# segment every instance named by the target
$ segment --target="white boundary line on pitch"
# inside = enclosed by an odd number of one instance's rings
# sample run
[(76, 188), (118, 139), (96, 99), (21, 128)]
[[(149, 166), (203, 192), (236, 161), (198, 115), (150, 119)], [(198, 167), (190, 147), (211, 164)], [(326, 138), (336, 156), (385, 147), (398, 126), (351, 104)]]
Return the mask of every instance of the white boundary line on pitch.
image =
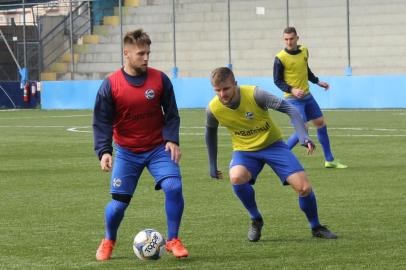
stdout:
[[(90, 129), (92, 126), (78, 126), (74, 127), (70, 126), (61, 126), (55, 125), (51, 126), (27, 125), (20, 125), (16, 126), (10, 125), (0, 125), (0, 128), (65, 128), (67, 132), (86, 133), (92, 133), (92, 130), (80, 130), (83, 129)], [(406, 137), (406, 134), (329, 134), (330, 137)], [(399, 131), (406, 131), (403, 129), (396, 129), (374, 128), (373, 129), (367, 128), (330, 128), (328, 129), (341, 130), (368, 131), (392, 132)], [(206, 134), (203, 132), (180, 132), (180, 135), (199, 136), (203, 136)], [(203, 129), (206, 127), (181, 127), (181, 129)], [(220, 132), (219, 135), (222, 136), (228, 136), (230, 133), (224, 133)], [(293, 128), (291, 127), (282, 127), (285, 128)], [(221, 127), (222, 130), (226, 128)]]
[(0, 125), (0, 128), (66, 128), (67, 130), (73, 128), (71, 129), (80, 128), (90, 128), (90, 126), (76, 126), (78, 127), (67, 126), (49, 125), (48, 126), (46, 125), (42, 126), (38, 125)]
[(15, 111), (19, 111), (23, 109), (3, 109), (1, 110), (0, 111), (1, 112), (6, 112)]
[(88, 126), (84, 127), (75, 127), (69, 128), (66, 130), (70, 132), (85, 133), (92, 133), (92, 131), (86, 130), (79, 130), (77, 129), (86, 128), (91, 128)]
[(26, 125), (0, 125), (0, 128), (68, 128), (68, 126), (54, 126), (56, 125), (48, 126), (42, 126)]
[[(406, 137), (406, 134), (343, 134), (341, 135), (329, 134), (329, 137)], [(185, 133), (181, 132), (178, 134), (182, 135), (195, 136), (203, 136), (206, 134), (204, 133)], [(217, 135), (222, 136), (229, 136), (229, 134), (227, 133), (220, 133)]]
[[(354, 128), (350, 127), (328, 127), (329, 130), (346, 130), (365, 131), (406, 131), (406, 129), (397, 129), (389, 128), (391, 129), (385, 128), (366, 128), (358, 127)], [(203, 129), (206, 127), (199, 127), (193, 126), (195, 127), (181, 127), (181, 129)], [(291, 126), (282, 126), (281, 129), (293, 129), (293, 127)], [(310, 130), (315, 129), (314, 127), (310, 127)], [(223, 128), (225, 127), (221, 127), (219, 128)]]
[(10, 120), (27, 119), (38, 119), (55, 118), (66, 118), (81, 117), (85, 117), (92, 116), (92, 114), (84, 114), (82, 115), (64, 115), (56, 116), (58, 115), (48, 116), (37, 116), (35, 117), (31, 116), (21, 117), (17, 117), (1, 118), (1, 120)]
[[(343, 134), (341, 135), (329, 134), (330, 137), (406, 137), (406, 134)], [(66, 130), (70, 132), (86, 133), (90, 133), (93, 131), (85, 130), (78, 130), (81, 128), (91, 128), (89, 127), (73, 127)], [(193, 133), (192, 131), (191, 133), (185, 132), (181, 132), (178, 134), (185, 136), (203, 136), (206, 134), (202, 132)], [(217, 135), (222, 136), (229, 136), (229, 134), (227, 133), (220, 133)]]

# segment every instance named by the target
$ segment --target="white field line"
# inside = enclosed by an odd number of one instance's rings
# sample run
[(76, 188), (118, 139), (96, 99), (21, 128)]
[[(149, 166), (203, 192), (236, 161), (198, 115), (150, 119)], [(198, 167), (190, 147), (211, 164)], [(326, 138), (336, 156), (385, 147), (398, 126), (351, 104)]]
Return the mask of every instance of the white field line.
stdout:
[[(341, 134), (343, 135), (335, 134), (329, 134), (329, 137), (406, 137), (406, 134)], [(204, 133), (185, 133), (181, 132), (178, 134), (188, 136), (203, 136), (206, 134)], [(222, 136), (229, 136), (229, 134), (227, 133), (220, 133), (217, 135)]]
[[(75, 127), (70, 126), (48, 125), (0, 125), (0, 128), (67, 128), (68, 131), (76, 132), (80, 132), (76, 129), (88, 129), (92, 127), (90, 126), (73, 126)], [(389, 128), (391, 129), (383, 128), (359, 128), (361, 127), (354, 128), (348, 127), (344, 127), (336, 128), (332, 127), (327, 129), (332, 130), (344, 130), (365, 131), (380, 131), (395, 132), (399, 132), (406, 131), (406, 129), (397, 129)], [(205, 127), (201, 126), (199, 127), (181, 127), (181, 129), (205, 129)], [(287, 126), (283, 126), (282, 129), (293, 129), (293, 127)], [(225, 130), (225, 128), (221, 127), (219, 128)], [(311, 130), (315, 128), (310, 128), (310, 130)]]
[(0, 111), (0, 112), (4, 112), (19, 111), (23, 109), (3, 109), (1, 110)]
[(85, 128), (85, 129), (89, 129), (91, 127), (87, 126), (89, 127), (72, 127), (67, 129), (67, 131), (81, 133), (92, 133), (92, 131), (88, 130), (79, 130)]
[[(332, 127), (328, 127), (328, 130), (346, 130), (365, 131), (394, 131), (392, 132), (401, 131), (406, 131), (406, 129), (397, 129), (389, 128), (391, 129), (383, 128), (371, 128), (353, 127), (338, 127), (336, 128)], [(203, 129), (206, 127), (202, 126), (194, 126), (190, 127), (181, 127), (181, 129)], [(281, 129), (293, 129), (293, 127), (291, 126), (280, 126)], [(315, 129), (314, 127), (310, 127), (309, 130)], [(222, 128), (224, 127), (220, 127), (220, 129)]]
[(93, 115), (91, 114), (83, 114), (79, 115), (60, 115), (42, 116), (35, 116), (17, 117), (1, 118), (1, 120), (8, 120), (31, 119), (39, 119), (56, 118), (66, 118), (83, 117), (88, 117)]
[[(329, 134), (330, 137), (406, 137), (406, 134)], [(386, 129), (380, 128), (376, 129), (360, 128), (332, 128), (330, 129), (339, 130), (345, 130), (366, 131), (370, 131), (391, 132), (400, 131), (402, 130), (394, 129)], [(67, 131), (74, 132), (86, 133), (90, 133), (93, 131), (87, 130), (80, 130), (83, 129), (90, 128), (90, 126), (86, 127), (76, 127), (68, 128)], [(203, 132), (180, 132), (180, 135), (187, 136), (203, 136), (206, 134)], [(180, 129), (203, 129), (206, 127), (183, 127)], [(223, 132), (219, 132), (219, 136), (229, 136), (228, 132)], [(290, 127), (282, 127), (285, 128), (292, 128)], [(225, 131), (225, 128), (220, 128), (222, 129)]]
[[(406, 131), (405, 129), (397, 129), (389, 128), (391, 129), (383, 128), (363, 128), (359, 127), (355, 128), (347, 127), (341, 128), (329, 128), (329, 130), (349, 130), (354, 131), (369, 132), (374, 131), (379, 133), (384, 132), (388, 132), (393, 133), (391, 134), (329, 134), (330, 137), (406, 137), (406, 134), (393, 134), (395, 132), (399, 132)], [(91, 126), (73, 126), (45, 125), (0, 125), (0, 128), (65, 128), (68, 132), (85, 133), (92, 133), (91, 129), (90, 131)], [(180, 135), (189, 136), (203, 136), (206, 134), (203, 132), (180, 132)], [(226, 128), (220, 127), (222, 131), (218, 133), (221, 136), (229, 136), (228, 132), (223, 132)], [(181, 127), (181, 129), (203, 129), (206, 127), (200, 126), (201, 127), (194, 126), (196, 127)], [(283, 127), (281, 128), (285, 129), (293, 129), (289, 126)]]
[(68, 126), (50, 125), (0, 125), (0, 128), (64, 128), (68, 129), (73, 128), (85, 128), (87, 129), (91, 127), (89, 126), (80, 126), (76, 127)]

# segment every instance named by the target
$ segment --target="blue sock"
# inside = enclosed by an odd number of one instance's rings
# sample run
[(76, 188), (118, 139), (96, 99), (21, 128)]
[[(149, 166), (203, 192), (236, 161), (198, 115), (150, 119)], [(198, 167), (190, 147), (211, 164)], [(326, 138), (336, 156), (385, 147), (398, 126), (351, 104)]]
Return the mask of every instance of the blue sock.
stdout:
[(289, 148), (290, 149), (294, 148), (296, 144), (297, 144), (299, 140), (298, 141), (298, 137), (296, 133), (297, 132), (293, 133), (289, 138), (288, 137), (287, 144)]
[(165, 194), (165, 208), (167, 219), (167, 229), (168, 231), (167, 240), (170, 240), (174, 238), (178, 238), (178, 234), (182, 216), (184, 207), (184, 201), (182, 193), (182, 181), (178, 178), (168, 178), (162, 181), (161, 186)]
[(234, 192), (236, 195), (240, 200), (248, 211), (250, 215), (251, 219), (257, 219), (262, 218), (262, 217), (257, 207), (257, 205), (255, 199), (255, 192), (252, 186), (248, 183), (240, 185), (232, 185)]
[(124, 216), (125, 209), (129, 206), (127, 205), (129, 204), (115, 200), (111, 200), (107, 205), (105, 211), (105, 220), (106, 230), (105, 239), (114, 240), (116, 240), (118, 228)]
[(310, 194), (309, 194), (305, 197), (300, 197), (299, 195), (299, 205), (301, 209), (305, 214), (310, 224), (311, 228), (314, 228), (320, 225), (318, 217), (317, 206), (316, 197), (312, 190)]
[(317, 129), (317, 136), (320, 143), (322, 147), (326, 162), (327, 161), (333, 161), (334, 159), (333, 155), (331, 151), (329, 139), (327, 130), (327, 126), (323, 126), (323, 127)]

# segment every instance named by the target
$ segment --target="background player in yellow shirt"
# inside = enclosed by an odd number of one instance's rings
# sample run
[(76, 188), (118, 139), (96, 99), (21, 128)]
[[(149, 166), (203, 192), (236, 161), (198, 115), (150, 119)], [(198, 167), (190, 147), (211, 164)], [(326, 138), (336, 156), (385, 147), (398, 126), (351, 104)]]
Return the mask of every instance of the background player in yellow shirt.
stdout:
[(309, 221), (313, 236), (328, 239), (336, 239), (336, 235), (320, 224), (318, 217), (316, 198), (309, 181), (299, 161), (282, 140), (281, 132), (269, 115), (268, 109), (273, 109), (288, 114), (298, 133), (300, 143), (308, 149), (308, 155), (314, 151), (314, 145), (307, 133), (304, 123), (296, 109), (287, 102), (269, 93), (254, 86), (238, 86), (232, 71), (224, 66), (214, 70), (211, 75), (211, 83), (216, 94), (207, 107), (206, 140), (209, 155), (210, 177), (221, 179), (223, 175), (217, 166), (217, 130), (219, 124), (227, 128), (231, 134), (233, 149), (233, 155), (230, 164), (229, 176), (234, 192), (248, 211), (252, 222), (248, 232), (248, 241), (258, 241), (261, 236), (261, 231), (264, 223), (262, 216), (258, 210), (255, 198), (255, 192), (252, 186), (265, 164), (269, 165), (278, 176), (284, 185), (290, 185), (299, 194), (299, 205)]
[[(283, 37), (286, 47), (278, 53), (275, 58), (273, 74), (274, 82), (281, 90), (285, 92), (284, 96), (286, 100), (297, 108), (305, 122), (312, 121), (317, 130), (317, 137), (322, 147), (325, 159), (325, 168), (347, 168), (347, 166), (334, 159), (331, 149), (326, 123), (320, 108), (310, 92), (308, 81), (318, 85), (326, 90), (329, 90), (329, 84), (321, 81), (313, 74), (308, 65), (309, 54), (307, 48), (297, 44), (299, 37), (294, 27), (288, 27), (284, 29)], [(291, 150), (298, 142), (298, 137), (297, 133), (293, 133), (287, 141), (287, 144)]]

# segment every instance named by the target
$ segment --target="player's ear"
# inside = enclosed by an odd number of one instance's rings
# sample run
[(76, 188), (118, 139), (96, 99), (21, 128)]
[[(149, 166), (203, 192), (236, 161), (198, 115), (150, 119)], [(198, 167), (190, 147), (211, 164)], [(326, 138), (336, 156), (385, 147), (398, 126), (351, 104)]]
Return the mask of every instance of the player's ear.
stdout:
[(123, 50), (123, 54), (124, 56), (128, 56), (129, 51), (127, 47), (128, 46), (124, 46)]

